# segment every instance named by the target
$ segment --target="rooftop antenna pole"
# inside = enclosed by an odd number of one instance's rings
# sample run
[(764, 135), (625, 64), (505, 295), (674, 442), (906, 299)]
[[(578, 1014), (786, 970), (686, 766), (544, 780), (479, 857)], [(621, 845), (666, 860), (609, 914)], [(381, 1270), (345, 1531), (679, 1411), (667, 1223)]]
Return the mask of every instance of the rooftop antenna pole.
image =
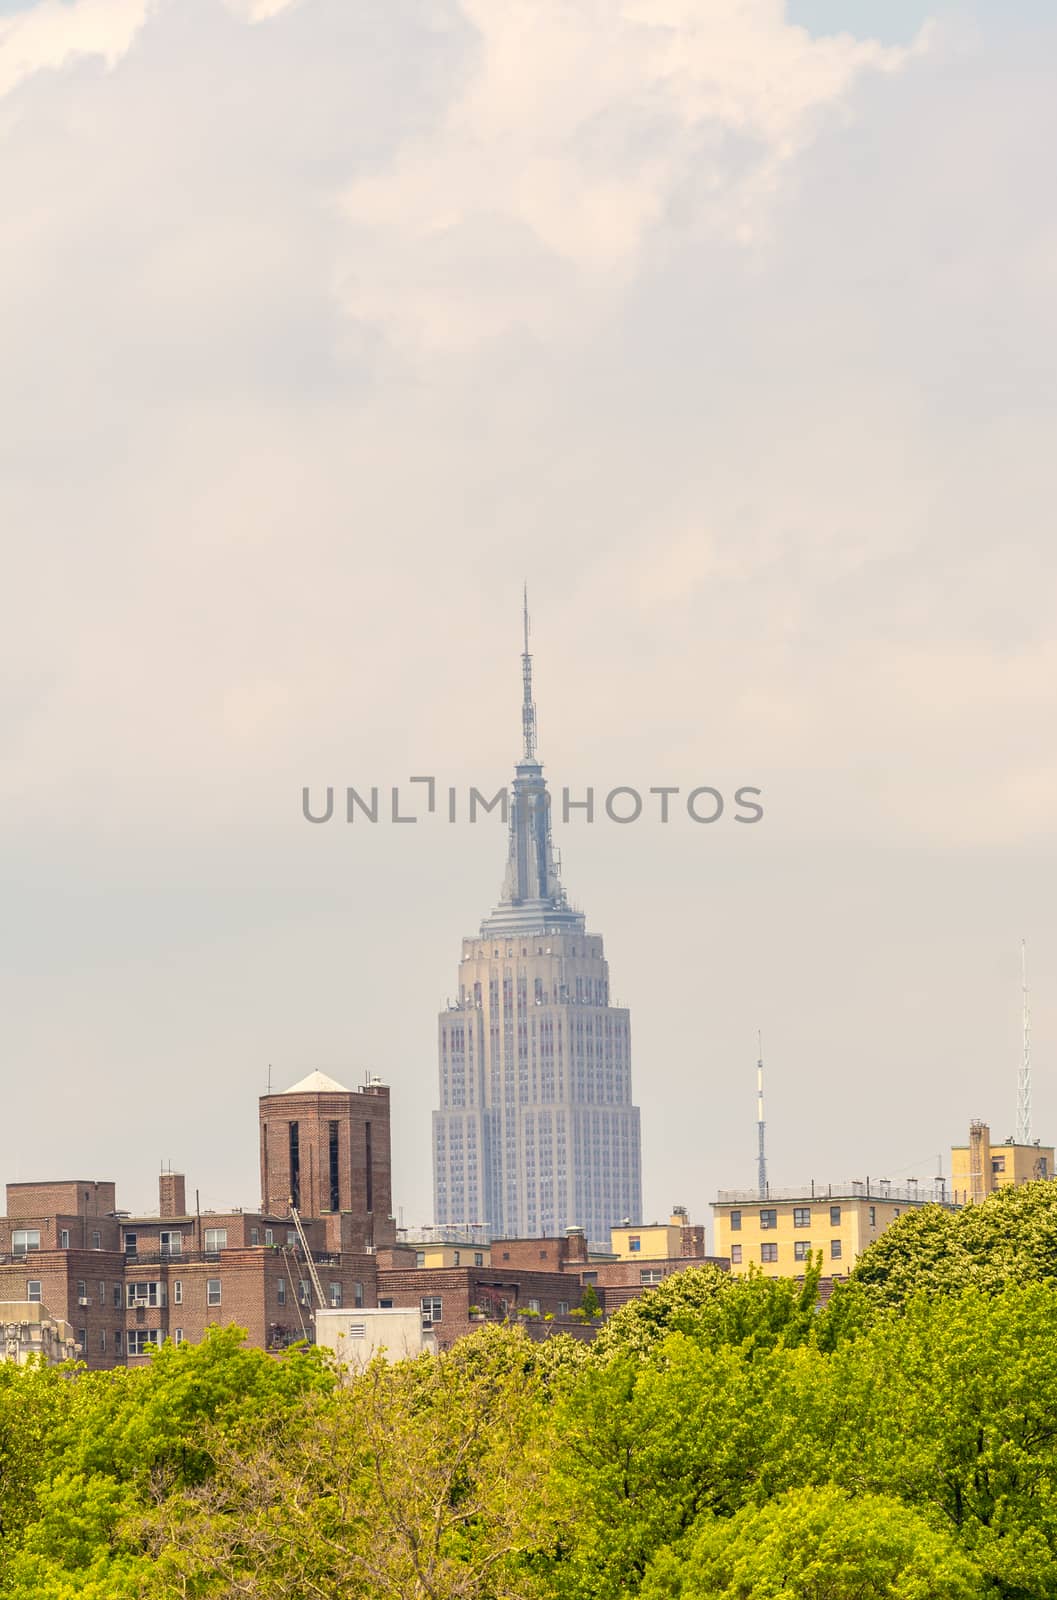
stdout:
[(1026, 940), (1021, 940), (1022, 968), (1023, 1051), (1018, 1083), (1017, 1127), (1017, 1142), (1024, 1145), (1031, 1144), (1031, 1091), (1030, 1026), (1030, 1010), (1026, 958)]
[(767, 1171), (765, 1147), (765, 1134), (762, 1045), (762, 1033), (758, 1031), (757, 1092), (758, 1164), (758, 1180), (759, 1196), (762, 1200), (767, 1197)]
[(523, 678), (523, 705), (522, 716), (524, 749), (523, 758), (526, 763), (534, 763), (536, 759), (536, 714), (532, 693), (532, 660), (529, 650), (529, 636), (530, 628), (526, 582), (524, 586), (523, 605), (524, 647), (522, 656)]

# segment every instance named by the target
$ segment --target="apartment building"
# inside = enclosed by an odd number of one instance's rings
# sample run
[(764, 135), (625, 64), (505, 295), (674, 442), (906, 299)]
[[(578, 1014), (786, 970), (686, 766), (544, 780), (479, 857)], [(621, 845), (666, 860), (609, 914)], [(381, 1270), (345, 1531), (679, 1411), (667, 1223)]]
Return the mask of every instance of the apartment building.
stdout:
[(758, 1190), (722, 1191), (712, 1205), (716, 1254), (729, 1260), (732, 1274), (745, 1273), (752, 1267), (770, 1277), (802, 1277), (814, 1255), (822, 1254), (823, 1273), (831, 1279), (848, 1275), (865, 1249), (904, 1212), (931, 1204), (950, 1210), (957, 1208), (942, 1180), (929, 1187), (911, 1181), (899, 1188), (882, 1179), (832, 1184), (810, 1183), (798, 1189), (768, 1190), (762, 1199)]

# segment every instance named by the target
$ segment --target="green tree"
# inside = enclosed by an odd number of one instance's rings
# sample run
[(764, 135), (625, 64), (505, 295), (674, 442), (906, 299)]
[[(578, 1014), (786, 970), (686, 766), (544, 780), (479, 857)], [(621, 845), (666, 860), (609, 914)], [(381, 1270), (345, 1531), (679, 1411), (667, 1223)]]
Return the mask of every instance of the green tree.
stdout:
[(151, 1563), (135, 1524), (149, 1506), (176, 1490), (206, 1481), (213, 1470), (217, 1440), (237, 1448), (308, 1392), (332, 1390), (335, 1381), (318, 1351), (296, 1351), (279, 1360), (244, 1347), (245, 1330), (213, 1328), (199, 1345), (164, 1346), (145, 1367), (96, 1373), (68, 1367), (19, 1375), (26, 1396), (45, 1395), (50, 1423), (36, 1462), (31, 1505), (24, 1504), (16, 1536), (3, 1542), (3, 1600), (64, 1600), (68, 1594), (83, 1600), (113, 1600), (145, 1594)]
[(858, 1332), (879, 1315), (903, 1307), (914, 1295), (957, 1295), (970, 1287), (998, 1294), (1007, 1285), (1057, 1278), (1057, 1182), (1039, 1182), (998, 1190), (982, 1203), (953, 1212), (934, 1205), (909, 1210), (879, 1237), (860, 1258), (847, 1284), (838, 1286), (823, 1322), (823, 1336), (830, 1345)]
[(156, 1565), (147, 1595), (266, 1600), (510, 1600), (540, 1593), (529, 1558), (546, 1531), (548, 1452), (542, 1445), (543, 1382), (524, 1335), (515, 1327), (479, 1329), (444, 1354), (390, 1365), (380, 1358), (330, 1394), (309, 1394), (298, 1411), (276, 1419), (253, 1440), (220, 1438), (209, 1441), (218, 1469), (206, 1482), (165, 1498), (148, 1522)]
[(643, 1600), (982, 1600), (986, 1589), (978, 1571), (958, 1547), (951, 1534), (890, 1498), (870, 1494), (853, 1497), (830, 1486), (792, 1490), (764, 1506), (748, 1505), (730, 1519), (704, 1519), (680, 1551), (662, 1551), (651, 1566), (641, 1590)]
[(915, 1297), (900, 1316), (884, 1316), (859, 1338), (840, 1346), (826, 1361), (816, 1395), (814, 1432), (827, 1449), (830, 1478), (852, 1491), (885, 1493), (944, 1521), (1000, 1595), (1051, 1600), (1057, 1589), (1057, 1284), (1033, 1283), (994, 1293), (971, 1289), (959, 1296)]
[(737, 1278), (711, 1264), (674, 1273), (646, 1293), (620, 1308), (600, 1331), (593, 1348), (601, 1359), (631, 1354), (648, 1355), (672, 1332), (681, 1332), (705, 1341), (711, 1349), (730, 1344), (755, 1349), (798, 1345), (810, 1337), (817, 1318), (820, 1257), (807, 1266), (804, 1279), (766, 1278), (756, 1271)]

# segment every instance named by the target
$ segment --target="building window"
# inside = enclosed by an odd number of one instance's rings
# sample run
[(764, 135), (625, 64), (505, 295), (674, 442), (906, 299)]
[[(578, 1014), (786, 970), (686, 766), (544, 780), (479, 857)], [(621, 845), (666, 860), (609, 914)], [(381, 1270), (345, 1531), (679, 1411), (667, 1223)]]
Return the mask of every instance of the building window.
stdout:
[(379, 1300), (379, 1305), (380, 1309), (393, 1309), (393, 1300), (390, 1298), (384, 1298)]
[(221, 1280), (217, 1279), (209, 1279), (207, 1282), (207, 1307), (217, 1307), (221, 1305), (222, 1301), (222, 1289)]
[(126, 1284), (126, 1298), (128, 1307), (152, 1307), (165, 1306), (165, 1296), (164, 1285), (158, 1281), (149, 1282), (134, 1282)]
[(335, 1213), (340, 1211), (341, 1202), (340, 1193), (339, 1130), (339, 1122), (330, 1120), (328, 1127), (329, 1185), (330, 1211)]
[(777, 1244), (773, 1243), (765, 1243), (761, 1245), (761, 1262), (776, 1262), (778, 1258), (778, 1251)]
[(453, 1254), (453, 1263), (456, 1267), (460, 1265), (460, 1250), (455, 1250)]
[(250, 1243), (251, 1247), (255, 1247), (259, 1245), (259, 1229), (253, 1226), (250, 1230)]
[(87, 1354), (87, 1330), (82, 1328), (77, 1331), (77, 1346), (82, 1354)]
[(806, 1261), (810, 1259), (811, 1251), (810, 1241), (798, 1240), (794, 1242), (794, 1259), (797, 1261)]
[(416, 1267), (423, 1268), (426, 1264), (424, 1251), (420, 1250), (416, 1252)]
[(70, 1235), (68, 1230), (64, 1229), (60, 1231), (60, 1249), (69, 1249), (70, 1245)]
[(299, 1280), (299, 1300), (301, 1305), (306, 1306), (310, 1305), (311, 1301), (311, 1283), (307, 1280)]
[(79, 1303), (87, 1303), (88, 1298), (87, 1283), (85, 1280), (78, 1280), (77, 1285), (77, 1296)]
[(105, 1281), (100, 1281), (98, 1285), (99, 1294), (98, 1296), (100, 1306), (106, 1306), (106, 1285)]
[(16, 1255), (40, 1250), (40, 1229), (14, 1229), (12, 1236), (12, 1250)]
[(173, 1302), (176, 1306), (182, 1304), (182, 1280), (174, 1280), (173, 1285)]
[(869, 1208), (869, 1225), (872, 1227), (876, 1226), (876, 1207), (872, 1205)]
[(363, 1308), (364, 1304), (364, 1289), (362, 1281), (354, 1281), (354, 1306), (357, 1308)]
[(477, 1250), (474, 1254), (474, 1265), (478, 1267), (483, 1266), (483, 1252)]
[(286, 1283), (285, 1279), (281, 1278), (277, 1282), (277, 1298), (279, 1306), (285, 1306), (286, 1302)]
[(424, 1324), (431, 1325), (438, 1323), (442, 1320), (442, 1297), (421, 1297), (421, 1311)]
[(733, 1209), (729, 1214), (729, 1226), (732, 1231), (740, 1231), (742, 1226), (742, 1215), (740, 1209)]
[(629, 1237), (628, 1246), (630, 1252), (641, 1252), (641, 1239), (638, 1235)]
[(122, 1352), (122, 1344), (123, 1342), (121, 1329), (114, 1329), (114, 1344), (115, 1354), (120, 1356)]
[(106, 1343), (106, 1329), (100, 1329), (100, 1352), (105, 1354), (107, 1346)]
[(762, 1208), (759, 1213), (760, 1228), (764, 1229), (777, 1228), (777, 1209)]
[(800, 1228), (810, 1226), (811, 1218), (811, 1213), (810, 1208), (804, 1207), (794, 1207), (793, 1214), (794, 1227)]
[(184, 1341), (184, 1330), (178, 1326), (174, 1331), (174, 1342), (176, 1346), (180, 1346)]
[(288, 1150), (290, 1193), (290, 1202), (295, 1209), (300, 1209), (301, 1202), (300, 1189), (299, 1124), (295, 1121), (291, 1121), (288, 1128)]
[(586, 1271), (581, 1274), (581, 1283), (585, 1286), (589, 1284), (593, 1285), (597, 1285), (598, 1279), (598, 1275), (596, 1271)]
[(1005, 1156), (1001, 1155), (992, 1158), (992, 1173), (997, 1174), (1005, 1173)]
[(206, 1253), (216, 1253), (227, 1248), (228, 1242), (228, 1232), (226, 1228), (213, 1227), (205, 1229), (204, 1238), (204, 1248)]
[(841, 1221), (841, 1209), (840, 1205), (830, 1205), (830, 1225), (834, 1227), (840, 1226)]
[(160, 1255), (170, 1257), (182, 1254), (182, 1233), (178, 1230), (162, 1230), (159, 1235)]
[(832, 1239), (830, 1245), (830, 1253), (832, 1259), (841, 1259), (842, 1255), (842, 1241), (839, 1239)]
[(264, 1242), (266, 1246), (273, 1246), (274, 1242), (274, 1234), (272, 1228), (265, 1228), (264, 1233)]
[(161, 1342), (161, 1335), (159, 1330), (153, 1329), (129, 1329), (127, 1336), (127, 1352), (129, 1357), (145, 1355), (149, 1346), (159, 1346)]
[(663, 1279), (664, 1274), (662, 1269), (658, 1267), (649, 1267), (651, 1268), (640, 1269), (640, 1283), (644, 1285), (654, 1285), (660, 1283)]
[(559, 1300), (557, 1304), (557, 1315), (560, 1317), (569, 1316), (570, 1306), (568, 1301)]
[(538, 1315), (540, 1311), (540, 1302), (538, 1298), (529, 1298), (527, 1304), (527, 1308), (530, 1312), (534, 1312)]
[(331, 1282), (328, 1286), (329, 1303), (332, 1308), (342, 1308), (342, 1284), (339, 1282)]
[(41, 1303), (42, 1299), (42, 1285), (40, 1280), (31, 1280), (27, 1282), (27, 1301), (31, 1303)]
[(138, 1250), (138, 1241), (137, 1232), (126, 1230), (123, 1236), (123, 1246), (126, 1257), (136, 1257)]
[(120, 1308), (122, 1304), (122, 1291), (120, 1285), (114, 1285), (112, 1290), (113, 1298), (113, 1307)]
[(296, 1248), (298, 1244), (298, 1237), (296, 1229), (288, 1229), (286, 1239), (287, 1246), (291, 1248)]
[(742, 1260), (742, 1246), (740, 1243), (730, 1246), (730, 1259), (732, 1264), (741, 1264)]
[(91, 1235), (92, 1241), (92, 1248), (96, 1250), (101, 1249), (101, 1234), (99, 1230), (93, 1230)]

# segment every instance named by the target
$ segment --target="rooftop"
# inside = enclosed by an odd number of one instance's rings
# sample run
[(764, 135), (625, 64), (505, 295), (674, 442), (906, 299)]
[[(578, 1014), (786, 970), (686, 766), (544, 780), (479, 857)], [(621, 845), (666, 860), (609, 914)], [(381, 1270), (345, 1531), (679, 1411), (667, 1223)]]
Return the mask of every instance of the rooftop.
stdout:
[(332, 1078), (317, 1070), (312, 1072), (293, 1086), (281, 1092), (287, 1094), (332, 1093), (346, 1093), (350, 1092), (346, 1087)]
[(812, 1181), (798, 1187), (778, 1189), (768, 1185), (765, 1195), (761, 1195), (758, 1187), (742, 1190), (720, 1190), (713, 1205), (765, 1205), (769, 1203), (806, 1203), (836, 1200), (863, 1200), (887, 1202), (955, 1204), (953, 1192), (942, 1180), (934, 1180), (927, 1186), (911, 1180), (898, 1187), (883, 1179), (868, 1179), (862, 1180), (845, 1180), (835, 1183)]

